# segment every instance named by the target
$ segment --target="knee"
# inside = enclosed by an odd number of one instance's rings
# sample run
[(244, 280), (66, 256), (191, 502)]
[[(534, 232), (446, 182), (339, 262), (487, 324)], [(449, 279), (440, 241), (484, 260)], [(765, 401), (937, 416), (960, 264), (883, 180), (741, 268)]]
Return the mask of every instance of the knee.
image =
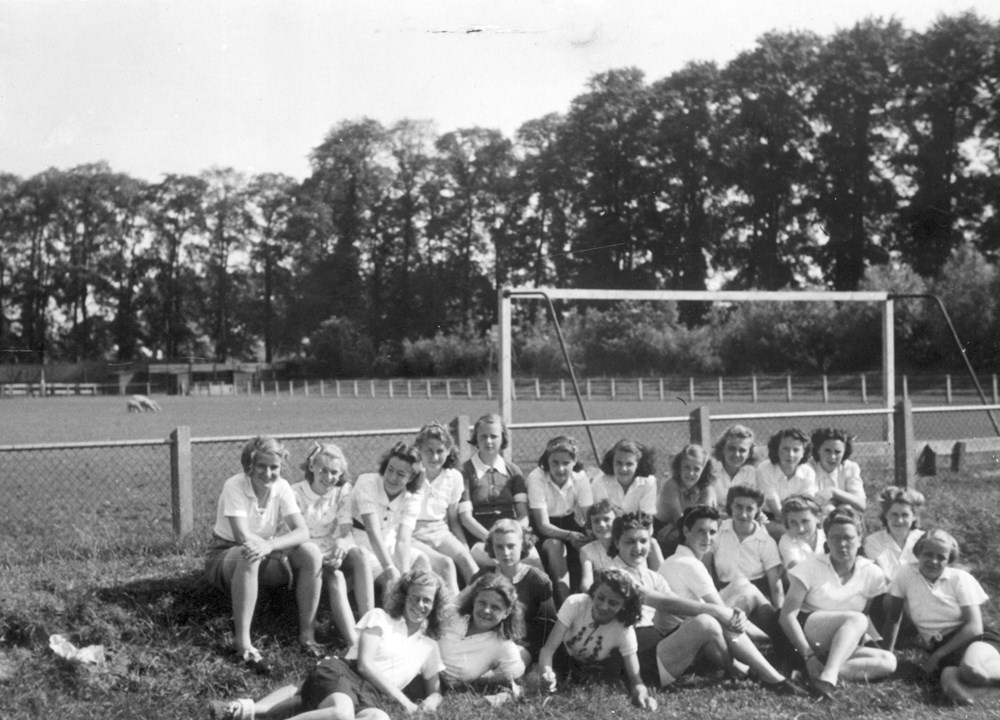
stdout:
[(542, 550), (545, 555), (551, 558), (560, 558), (563, 556), (565, 549), (564, 543), (560, 540), (552, 538), (548, 538), (542, 544)]
[(967, 663), (964, 659), (958, 670), (958, 677), (961, 682), (967, 685), (974, 686), (984, 686), (991, 683), (992, 679), (982, 666), (978, 663)]
[(319, 547), (313, 542), (309, 541), (297, 547), (290, 553), (290, 557), (301, 569), (309, 571), (318, 571), (322, 565), (323, 554)]
[(700, 634), (708, 639), (717, 640), (724, 640), (723, 629), (716, 619), (706, 614), (699, 614), (689, 621), (699, 630)]

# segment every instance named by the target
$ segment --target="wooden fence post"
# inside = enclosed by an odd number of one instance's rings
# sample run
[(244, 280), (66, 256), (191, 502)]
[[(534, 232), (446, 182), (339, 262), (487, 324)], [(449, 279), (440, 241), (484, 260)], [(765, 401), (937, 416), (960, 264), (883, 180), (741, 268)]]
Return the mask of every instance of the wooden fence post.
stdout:
[(758, 401), (758, 385), (757, 378), (755, 374), (751, 375), (752, 397), (752, 401), (757, 404)]
[(394, 397), (394, 382), (391, 378), (388, 381), (388, 397), (393, 400)]
[(689, 399), (692, 403), (695, 399), (695, 383), (693, 377), (689, 377)]
[(564, 401), (566, 400), (566, 388), (564, 379), (560, 379), (560, 399)]
[(665, 391), (663, 378), (659, 378), (658, 386), (659, 394), (659, 399), (661, 402), (664, 401), (665, 395)]
[(861, 375), (861, 394), (863, 404), (868, 404), (866, 375), (863, 372)]
[(703, 406), (694, 409), (689, 414), (689, 428), (690, 442), (694, 444), (698, 444), (704, 447), (709, 447), (711, 443), (710, 414), (708, 408)]
[(997, 374), (993, 374), (992, 377), (993, 404), (1000, 404), (1000, 385), (998, 385), (998, 378)]
[(190, 426), (180, 426), (170, 433), (171, 476), (171, 503), (173, 531), (177, 536), (182, 537), (192, 532), (194, 515), (192, 481), (192, 461), (190, 435)]
[(638, 400), (642, 402), (644, 398), (643, 387), (643, 379), (640, 377), (638, 380)]
[(724, 402), (724, 391), (723, 378), (720, 374), (717, 379), (718, 391), (718, 402), (720, 403)]
[(951, 375), (946, 373), (945, 377), (946, 395), (946, 404), (951, 405), (953, 402), (953, 396)]
[(615, 378), (610, 378), (610, 391), (611, 399), (614, 400), (616, 399), (616, 383)]
[(535, 379), (534, 377), (535, 397), (536, 401), (541, 399), (540, 383), (540, 379), (536, 377)]
[(916, 451), (914, 435), (912, 405), (909, 399), (905, 398), (895, 405), (894, 420), (894, 473), (895, 485), (903, 487), (915, 487), (916, 479)]
[(829, 396), (828, 377), (825, 373), (822, 376), (822, 395), (824, 404), (829, 404)]
[(790, 374), (786, 374), (786, 398), (787, 402), (792, 402), (793, 397), (792, 386), (792, 378)]

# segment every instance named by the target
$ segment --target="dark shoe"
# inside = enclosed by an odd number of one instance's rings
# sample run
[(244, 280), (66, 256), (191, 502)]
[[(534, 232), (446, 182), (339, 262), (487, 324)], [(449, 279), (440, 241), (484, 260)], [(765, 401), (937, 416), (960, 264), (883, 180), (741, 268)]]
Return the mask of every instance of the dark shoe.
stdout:
[(812, 691), (817, 698), (828, 701), (834, 701), (836, 694), (836, 686), (832, 683), (817, 678), (811, 681)]
[(780, 681), (771, 683), (761, 683), (764, 688), (780, 696), (791, 697), (808, 697), (809, 693), (787, 678)]
[(247, 700), (237, 700), (233, 701), (210, 701), (209, 706), (209, 717), (213, 720), (247, 720), (252, 716), (248, 711), (248, 704), (252, 709), (252, 704)]
[(270, 664), (266, 661), (258, 650), (254, 649), (244, 651), (242, 655), (242, 661), (244, 666), (248, 669), (259, 675), (266, 675), (270, 673), (271, 669)]

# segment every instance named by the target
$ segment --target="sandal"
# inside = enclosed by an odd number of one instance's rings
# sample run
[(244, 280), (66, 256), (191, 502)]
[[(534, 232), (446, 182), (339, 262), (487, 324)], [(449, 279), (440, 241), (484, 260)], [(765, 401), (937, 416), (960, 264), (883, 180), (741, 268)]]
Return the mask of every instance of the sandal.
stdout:
[(309, 656), (317, 659), (321, 659), (329, 655), (326, 648), (317, 642), (315, 641), (300, 641), (299, 644), (302, 651)]

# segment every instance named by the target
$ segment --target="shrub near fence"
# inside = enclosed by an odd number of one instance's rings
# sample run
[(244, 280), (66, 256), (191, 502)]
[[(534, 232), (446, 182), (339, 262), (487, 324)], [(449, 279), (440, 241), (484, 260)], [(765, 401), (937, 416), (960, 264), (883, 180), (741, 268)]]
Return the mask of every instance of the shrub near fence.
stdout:
[[(214, 520), (218, 495), (225, 479), (241, 470), (239, 456), (245, 437), (187, 438), (185, 429), (178, 429), (170, 440), (0, 446), (0, 474), (5, 500), (0, 507), (0, 562), (31, 562), (59, 553), (89, 554), (105, 548), (141, 544), (154, 545), (173, 542), (178, 532), (206, 539)], [(858, 436), (855, 455), (865, 477), (878, 483), (913, 481), (915, 461), (930, 444), (939, 463), (951, 463), (955, 440), (962, 440), (961, 462), (1000, 474), (1000, 449), (982, 407), (913, 408), (906, 422), (895, 422), (897, 432), (909, 431), (911, 437), (888, 442), (883, 439), (888, 413), (884, 410), (752, 414), (711, 416), (701, 408), (688, 417), (646, 418), (589, 422), (600, 454), (622, 437), (632, 437), (656, 450), (660, 475), (668, 471), (670, 457), (687, 442), (702, 440), (708, 445), (732, 422), (748, 424), (757, 434), (758, 458), (764, 457), (767, 437), (782, 427), (796, 426), (808, 431), (826, 425), (842, 427)], [(353, 475), (374, 470), (378, 458), (393, 442), (413, 440), (417, 427), (377, 431), (277, 435), (289, 449), (290, 461), (284, 475), (293, 482), (302, 477), (298, 465), (316, 441), (333, 441), (344, 447)], [(534, 467), (547, 440), (557, 434), (575, 435), (584, 451), (586, 465), (595, 466), (599, 459), (591, 449), (582, 421), (512, 424), (512, 458), (527, 472)], [(923, 434), (918, 430), (931, 419), (937, 422), (935, 434)], [(469, 417), (456, 420), (456, 427), (468, 426)], [(462, 431), (462, 451), (471, 452)], [(984, 429), (981, 434), (966, 432), (973, 427)], [(903, 447), (902, 460), (895, 455)]]

